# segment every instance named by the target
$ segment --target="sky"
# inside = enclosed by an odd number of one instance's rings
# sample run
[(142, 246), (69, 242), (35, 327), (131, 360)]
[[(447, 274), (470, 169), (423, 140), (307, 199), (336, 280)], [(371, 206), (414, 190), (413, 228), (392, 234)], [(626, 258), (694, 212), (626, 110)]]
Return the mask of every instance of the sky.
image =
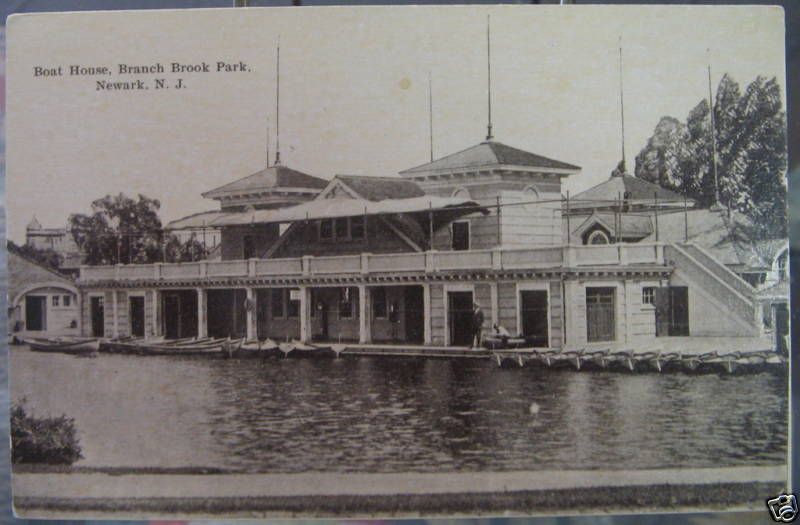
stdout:
[[(110, 193), (144, 194), (161, 200), (164, 222), (219, 206), (199, 194), (264, 168), (268, 127), (275, 156), (275, 45), (281, 41), (280, 141), (283, 164), (328, 179), (338, 173), (389, 176), (429, 160), (428, 75), (432, 81), (435, 158), (481, 143), (486, 134), (486, 15), (491, 14), (492, 112), (495, 140), (582, 167), (582, 172), (567, 179), (564, 189), (575, 193), (605, 180), (621, 157), (618, 44), (622, 38), (625, 109), (625, 146), (629, 167), (663, 115), (684, 119), (691, 108), (708, 95), (707, 64), (711, 62), (713, 87), (726, 72), (744, 87), (758, 75), (776, 78), (785, 87), (783, 16), (780, 8), (700, 6), (659, 7), (647, 6), (525, 6), (292, 8), (25, 15), (10, 19), (8, 31), (7, 201), (9, 237), (20, 242), (33, 214), (45, 227), (63, 226), (70, 213), (89, 213), (91, 201)], [(33, 68), (75, 64), (105, 66), (208, 62), (213, 66), (217, 60), (247, 63), (248, 73), (157, 75), (171, 80), (183, 76), (185, 90), (125, 92), (95, 91), (95, 77), (34, 77)]]

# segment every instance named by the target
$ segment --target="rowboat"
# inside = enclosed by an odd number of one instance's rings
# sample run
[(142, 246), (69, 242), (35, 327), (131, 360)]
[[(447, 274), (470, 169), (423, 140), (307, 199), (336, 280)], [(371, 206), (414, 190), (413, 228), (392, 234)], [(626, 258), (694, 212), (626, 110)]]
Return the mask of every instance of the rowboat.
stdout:
[(309, 344), (298, 341), (292, 341), (284, 343), (279, 343), (279, 348), (285, 357), (300, 358), (331, 358), (338, 357), (338, 353), (330, 346), (325, 346)]
[(139, 353), (143, 355), (201, 355), (218, 354), (222, 355), (226, 354), (231, 355), (242, 341), (241, 339), (233, 340), (226, 338), (220, 338), (218, 339), (208, 339), (198, 340), (194, 342), (182, 341), (179, 343), (167, 343), (157, 344), (147, 343), (139, 345)]
[(259, 358), (274, 357), (283, 357), (284, 353), (280, 349), (277, 343), (270, 339), (264, 340), (255, 340), (243, 341), (231, 355), (231, 357), (255, 357)]
[(39, 352), (47, 352), (73, 354), (73, 355), (97, 352), (100, 344), (99, 340), (94, 338), (59, 337), (57, 338), (26, 338), (22, 340), (29, 346), (31, 350)]

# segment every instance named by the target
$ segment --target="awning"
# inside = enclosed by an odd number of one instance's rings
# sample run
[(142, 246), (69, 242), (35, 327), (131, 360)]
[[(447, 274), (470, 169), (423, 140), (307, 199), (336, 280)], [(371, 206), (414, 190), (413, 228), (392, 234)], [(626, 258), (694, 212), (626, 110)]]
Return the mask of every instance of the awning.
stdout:
[(487, 213), (487, 210), (472, 200), (456, 197), (422, 196), (404, 199), (388, 199), (376, 202), (362, 199), (320, 199), (285, 208), (228, 213), (212, 221), (208, 226), (226, 226), (271, 223), (289, 223), (299, 221), (370, 215), (403, 214), (450, 209), (457, 209), (466, 214), (474, 212)]

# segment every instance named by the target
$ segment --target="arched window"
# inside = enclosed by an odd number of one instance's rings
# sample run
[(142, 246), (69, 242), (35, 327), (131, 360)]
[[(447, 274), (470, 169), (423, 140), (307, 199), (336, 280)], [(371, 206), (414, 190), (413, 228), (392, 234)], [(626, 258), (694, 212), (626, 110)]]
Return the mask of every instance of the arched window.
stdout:
[(788, 276), (787, 268), (788, 258), (788, 250), (783, 250), (777, 258), (777, 265), (778, 279), (783, 282)]
[(596, 230), (589, 235), (587, 239), (587, 245), (600, 245), (611, 244), (608, 236), (604, 231), (600, 230)]
[(464, 187), (460, 187), (453, 191), (452, 196), (452, 197), (456, 197), (469, 199), (470, 197), (469, 191), (465, 188)]
[(522, 195), (522, 200), (525, 204), (524, 203), (524, 208), (527, 212), (532, 213), (537, 212), (537, 207), (536, 202), (540, 199), (539, 193), (534, 186), (528, 186), (523, 190)]

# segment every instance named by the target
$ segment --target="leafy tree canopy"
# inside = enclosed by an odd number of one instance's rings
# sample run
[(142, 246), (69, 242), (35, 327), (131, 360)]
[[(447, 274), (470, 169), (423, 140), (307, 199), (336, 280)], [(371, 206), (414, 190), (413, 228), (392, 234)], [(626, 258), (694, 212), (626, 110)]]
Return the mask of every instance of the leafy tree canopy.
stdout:
[(140, 194), (135, 200), (121, 193), (115, 196), (109, 195), (93, 202), (91, 214), (72, 214), (68, 221), (74, 240), (85, 255), (86, 264), (150, 263), (161, 260), (161, 222), (158, 214), (160, 202)]
[[(717, 155), (717, 174), (720, 204), (741, 212), (750, 218), (761, 236), (768, 238), (778, 238), (787, 236), (786, 181), (787, 156), (786, 139), (786, 120), (781, 101), (781, 90), (775, 78), (757, 77), (742, 93), (738, 84), (726, 74), (721, 80), (717, 90), (713, 110)], [(703, 100), (692, 109), (684, 122), (670, 116), (662, 117), (645, 146), (636, 157), (635, 175), (695, 199), (700, 206), (710, 206), (715, 200), (710, 110), (708, 101)]]

